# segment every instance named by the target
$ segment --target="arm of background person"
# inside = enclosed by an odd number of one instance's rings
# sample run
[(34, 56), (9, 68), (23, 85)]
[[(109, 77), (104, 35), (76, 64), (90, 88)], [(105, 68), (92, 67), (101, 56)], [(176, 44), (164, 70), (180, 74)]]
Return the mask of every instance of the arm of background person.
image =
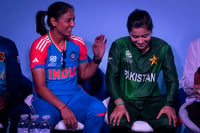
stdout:
[(6, 75), (7, 87), (8, 93), (14, 97), (19, 95), (21, 93), (22, 89), (22, 74), (20, 65), (18, 52), (16, 46), (14, 42), (10, 40), (10, 41), (8, 40), (6, 45), (7, 45), (6, 49), (7, 53), (5, 62), (6, 64)]
[(200, 39), (198, 39), (191, 42), (191, 44), (189, 46), (186, 58), (184, 70), (183, 75), (180, 81), (180, 83), (183, 88), (186, 87), (192, 87), (194, 83), (194, 74), (197, 69), (200, 65)]

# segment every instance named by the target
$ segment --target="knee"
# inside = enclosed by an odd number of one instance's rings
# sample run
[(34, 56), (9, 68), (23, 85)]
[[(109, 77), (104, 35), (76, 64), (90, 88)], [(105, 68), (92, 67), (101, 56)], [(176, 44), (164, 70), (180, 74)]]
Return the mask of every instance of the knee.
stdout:
[(107, 109), (104, 105), (103, 103), (98, 101), (99, 102), (95, 102), (91, 104), (91, 105), (88, 109), (88, 111), (91, 113), (89, 114), (93, 114), (91, 115), (97, 117), (102, 116), (104, 119), (104, 117), (106, 113)]
[(172, 125), (168, 125), (170, 124), (164, 126), (158, 130), (159, 132), (168, 133), (174, 133), (176, 128)]
[(168, 133), (172, 133), (176, 130), (175, 129), (174, 125), (173, 120), (170, 125), (169, 122), (168, 118), (164, 118), (166, 119), (162, 119), (162, 121), (160, 121), (159, 125), (160, 123), (160, 125), (158, 129), (154, 129), (157, 131), (158, 130), (160, 132)]
[(50, 116), (53, 118), (50, 118), (50, 121), (52, 125), (52, 128), (56, 128), (55, 127), (61, 119), (59, 118), (61, 117), (54, 117)]
[(173, 131), (175, 128), (173, 122), (172, 122), (170, 126), (169, 123), (167, 123), (162, 127), (167, 131)]

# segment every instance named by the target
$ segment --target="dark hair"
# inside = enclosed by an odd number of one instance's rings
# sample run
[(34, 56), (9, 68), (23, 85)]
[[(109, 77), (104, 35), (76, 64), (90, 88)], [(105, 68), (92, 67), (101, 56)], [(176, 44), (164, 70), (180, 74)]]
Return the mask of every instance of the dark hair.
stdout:
[(129, 32), (131, 32), (132, 27), (137, 28), (145, 27), (150, 31), (152, 31), (153, 27), (153, 25), (151, 17), (148, 12), (144, 10), (137, 9), (135, 10), (129, 15), (127, 23), (127, 27)]
[[(48, 31), (46, 26), (46, 23), (47, 23), (50, 29), (51, 28), (53, 27), (50, 21), (50, 17), (51, 19), (52, 17), (56, 19), (57, 21), (59, 17), (60, 17), (67, 12), (68, 9), (70, 9), (74, 10), (73, 6), (67, 3), (63, 2), (56, 2), (52, 4), (51, 4), (48, 9), (48, 11), (38, 11), (36, 15), (36, 32), (40, 34), (41, 35), (45, 35)], [(45, 17), (47, 14), (47, 22), (45, 23)]]

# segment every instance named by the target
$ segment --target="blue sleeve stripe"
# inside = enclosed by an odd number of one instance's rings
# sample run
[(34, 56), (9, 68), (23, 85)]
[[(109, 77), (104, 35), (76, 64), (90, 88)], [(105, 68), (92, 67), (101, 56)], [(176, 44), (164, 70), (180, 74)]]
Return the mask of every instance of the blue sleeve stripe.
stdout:
[(79, 60), (80, 63), (83, 63), (88, 61), (88, 57), (83, 60)]

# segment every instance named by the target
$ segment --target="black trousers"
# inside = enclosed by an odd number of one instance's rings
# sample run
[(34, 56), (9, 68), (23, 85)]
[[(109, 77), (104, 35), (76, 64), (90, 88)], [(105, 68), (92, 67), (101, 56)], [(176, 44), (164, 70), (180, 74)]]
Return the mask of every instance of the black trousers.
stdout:
[(194, 123), (200, 128), (200, 102), (193, 102), (193, 103), (187, 106), (186, 108), (188, 112), (188, 115), (191, 121)]
[[(126, 132), (129, 133), (132, 125), (134, 121), (141, 120), (148, 122), (152, 127), (154, 129), (154, 133), (173, 133), (175, 132), (175, 128), (172, 120), (171, 126), (170, 124), (169, 126), (169, 121), (167, 116), (166, 114), (160, 115), (162, 116), (158, 119), (156, 119), (156, 118), (162, 107), (164, 107), (164, 101), (165, 101), (164, 97), (151, 97), (153, 98), (146, 99), (128, 100), (124, 100), (125, 106), (129, 114), (130, 118), (130, 122), (128, 122), (125, 116), (123, 116), (120, 122), (119, 126), (115, 126), (113, 127), (111, 123), (110, 126), (111, 133), (113, 132), (124, 130), (124, 133)], [(108, 119), (115, 106), (113, 102), (108, 104)]]
[(5, 128), (0, 131), (2, 133), (6, 132), (8, 125), (9, 127), (9, 133), (17, 133), (17, 125), (20, 119), (20, 115), (23, 114), (30, 114), (30, 110), (28, 106), (24, 103), (23, 99), (13, 99), (12, 101), (8, 102), (4, 109), (0, 111), (0, 123), (2, 123), (4, 127)]

